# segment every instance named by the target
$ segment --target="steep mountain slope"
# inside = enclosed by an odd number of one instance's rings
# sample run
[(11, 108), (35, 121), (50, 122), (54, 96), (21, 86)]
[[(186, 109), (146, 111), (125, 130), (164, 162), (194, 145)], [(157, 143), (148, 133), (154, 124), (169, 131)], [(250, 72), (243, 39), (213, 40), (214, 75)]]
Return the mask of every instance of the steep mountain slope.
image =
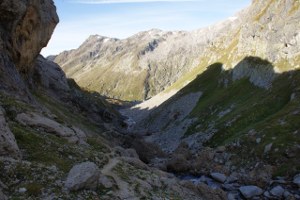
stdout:
[(203, 48), (209, 44), (211, 40), (221, 34), (226, 27), (231, 25), (229, 20), (214, 26), (192, 32), (166, 32), (155, 29), (137, 34), (124, 40), (120, 40), (98, 36), (92, 36), (85, 41), (78, 49), (64, 52), (57, 56), (54, 61), (59, 64), (66, 73), (68, 77), (74, 78), (79, 85), (87, 89), (95, 91), (107, 96), (126, 100), (144, 100), (157, 94), (173, 83), (180, 77), (191, 69), (199, 64), (199, 56), (203, 50)]

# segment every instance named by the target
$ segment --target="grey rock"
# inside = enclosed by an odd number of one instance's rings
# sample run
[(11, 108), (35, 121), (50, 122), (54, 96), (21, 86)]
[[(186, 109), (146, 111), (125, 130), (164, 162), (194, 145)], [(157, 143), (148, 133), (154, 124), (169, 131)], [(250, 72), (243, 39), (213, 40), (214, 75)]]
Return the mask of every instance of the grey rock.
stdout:
[(239, 198), (239, 194), (234, 192), (229, 192), (227, 195), (227, 200), (238, 200)]
[(210, 174), (213, 179), (221, 183), (224, 183), (226, 180), (227, 176), (221, 173), (212, 173)]
[(285, 190), (281, 186), (277, 186), (273, 188), (270, 190), (271, 195), (278, 197), (282, 197), (282, 195), (283, 195)]
[(271, 198), (271, 195), (269, 191), (265, 191), (263, 195), (267, 198)]
[(70, 143), (86, 144), (86, 134), (82, 131), (79, 129), (75, 127), (70, 128), (66, 126), (55, 121), (54, 120), (37, 113), (22, 113), (17, 115), (16, 120), (20, 123), (24, 125), (28, 125), (34, 127), (43, 129), (46, 132), (54, 134), (60, 137), (66, 138)]
[(264, 149), (264, 154), (268, 154), (266, 153), (270, 152), (271, 149), (273, 145), (273, 143), (269, 143), (271, 144), (266, 145)]
[(21, 156), (21, 154), (17, 144), (16, 140), (7, 123), (5, 117), (5, 112), (3, 108), (1, 106), (0, 108), (0, 156), (8, 156), (16, 158), (20, 158)]
[(40, 86), (42, 86), (47, 89), (51, 89), (55, 91), (55, 93), (62, 92), (67, 92), (70, 90), (65, 73), (62, 70), (57, 64), (44, 58), (44, 57), (40, 55), (37, 59), (36, 62), (34, 70), (35, 75), (33, 76), (34, 80), (33, 81)]
[(244, 197), (246, 198), (250, 198), (261, 195), (262, 193), (263, 195), (263, 190), (260, 188), (256, 186), (251, 185), (249, 186), (241, 186), (239, 189), (239, 190)]
[(299, 188), (300, 186), (300, 174), (296, 174), (298, 175), (294, 176), (293, 181), (294, 184), (298, 185)]
[(286, 198), (290, 197), (292, 194), (288, 191), (287, 190), (283, 192), (285, 193), (282, 195)]
[(231, 173), (229, 177), (227, 177), (226, 183), (232, 183), (237, 182), (239, 178), (237, 178), (241, 176), (237, 173), (235, 172), (232, 173), (232, 175)]
[(257, 145), (258, 144), (261, 142), (261, 138), (257, 138), (256, 141)]
[(99, 178), (99, 179), (98, 183), (100, 187), (104, 187), (106, 189), (112, 188), (114, 184), (111, 179), (106, 176), (101, 174)]
[(227, 191), (232, 191), (236, 190), (241, 186), (237, 183), (233, 183), (231, 184), (223, 184), (222, 188), (226, 190)]
[(100, 174), (100, 171), (96, 164), (92, 162), (85, 162), (80, 164), (73, 166), (68, 175), (65, 185), (66, 188), (71, 191), (77, 191), (83, 189), (96, 189)]
[(21, 193), (26, 193), (27, 191), (27, 189), (23, 187), (21, 188), (19, 188), (18, 192)]

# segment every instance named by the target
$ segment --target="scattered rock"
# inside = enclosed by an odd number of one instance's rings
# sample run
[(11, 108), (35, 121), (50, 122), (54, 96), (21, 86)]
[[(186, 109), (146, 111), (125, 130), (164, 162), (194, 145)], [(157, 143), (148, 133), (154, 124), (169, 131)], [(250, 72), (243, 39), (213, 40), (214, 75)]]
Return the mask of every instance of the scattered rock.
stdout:
[(66, 180), (65, 185), (66, 188), (71, 191), (77, 191), (83, 189), (96, 189), (100, 174), (100, 171), (96, 164), (91, 162), (85, 162), (74, 166), (70, 171)]
[(261, 138), (257, 138), (256, 141), (257, 145), (258, 144), (261, 142)]
[(235, 192), (229, 192), (227, 195), (227, 200), (234, 200), (239, 199), (239, 194)]
[(263, 192), (264, 191), (260, 188), (256, 186), (243, 186), (239, 188), (239, 190), (244, 197), (246, 198), (250, 198), (261, 195)]
[(227, 176), (221, 173), (212, 173), (210, 174), (213, 179), (221, 183), (224, 183), (226, 181), (227, 177)]
[(286, 190), (286, 192), (285, 190), (283, 196), (287, 199), (288, 198), (292, 195), (289, 191)]
[(18, 192), (21, 193), (26, 193), (27, 191), (27, 189), (25, 188), (19, 188)]
[(0, 156), (10, 156), (16, 158), (20, 158), (21, 156), (21, 154), (14, 136), (10, 129), (9, 128), (4, 115), (5, 112), (3, 108), (1, 106), (0, 108)]
[(300, 174), (296, 174), (298, 175), (294, 176), (293, 183), (299, 186), (297, 187), (300, 187)]
[(108, 177), (104, 175), (101, 174), (99, 179), (98, 183), (100, 187), (104, 187), (106, 189), (112, 188), (114, 184), (112, 180)]
[(264, 197), (269, 198), (271, 198), (271, 195), (269, 191), (265, 191), (264, 193)]
[(270, 152), (271, 149), (273, 145), (273, 143), (269, 143), (271, 144), (266, 145), (264, 149), (264, 154), (268, 154), (266, 153)]
[(284, 193), (284, 189), (280, 186), (277, 186), (273, 188), (270, 190), (271, 195), (278, 197), (282, 197), (283, 193)]
[(227, 191), (232, 191), (236, 190), (241, 186), (237, 183), (233, 183), (231, 184), (224, 184), (223, 183), (222, 188)]
[(226, 182), (227, 183), (232, 183), (237, 182), (239, 178), (238, 179), (239, 174), (235, 172), (232, 173), (232, 175), (231, 173), (229, 177), (227, 177)]

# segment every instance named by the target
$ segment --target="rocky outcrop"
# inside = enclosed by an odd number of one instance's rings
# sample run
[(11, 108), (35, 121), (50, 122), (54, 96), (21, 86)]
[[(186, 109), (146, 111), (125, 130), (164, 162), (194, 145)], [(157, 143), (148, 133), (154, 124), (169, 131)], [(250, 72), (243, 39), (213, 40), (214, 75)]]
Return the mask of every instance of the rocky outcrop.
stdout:
[(0, 107), (0, 156), (7, 156), (16, 158), (20, 158), (21, 157), (21, 153), (18, 147), (17, 143), (13, 134), (10, 130), (7, 123), (6, 124), (5, 113), (4, 108)]
[(46, 59), (42, 56), (38, 56), (34, 69), (33, 76), (33, 82), (35, 82), (35, 86), (42, 87), (46, 89), (54, 91), (57, 93), (61, 92), (65, 93), (71, 90), (68, 84), (67, 79), (65, 74), (59, 66), (53, 62)]
[(22, 114), (17, 115), (16, 119), (19, 123), (24, 125), (25, 126), (29, 126), (41, 129), (43, 129), (45, 132), (54, 134), (58, 136), (66, 139), (71, 143), (86, 144), (86, 134), (82, 131), (79, 129), (75, 127), (70, 128), (55, 121), (49, 118), (43, 116), (36, 113), (28, 113), (30, 114), (24, 113), (20, 113)]
[[(32, 75), (29, 73), (34, 67), (34, 63), (42, 48), (46, 46), (56, 25), (58, 22), (58, 18), (54, 4), (52, 0), (39, 1), (37, 0), (26, 0), (22, 1), (18, 0), (3, 0), (0, 4), (0, 30), (1, 34), (0, 39), (0, 68), (1, 72), (0, 79), (0, 89), (22, 97), (23, 100), (30, 99), (26, 84), (27, 80)], [(22, 77), (20, 74), (21, 71)]]
[(1, 22), (0, 24), (1, 34), (0, 48), (10, 57), (20, 72), (26, 72), (32, 69), (34, 61), (39, 54), (42, 48), (46, 46), (52, 34), (55, 27), (58, 22), (58, 18), (54, 4), (52, 0), (38, 1), (40, 0), (27, 0), (23, 1), (17, 0), (5, 0), (0, 3)]
[(74, 166), (70, 171), (66, 180), (65, 185), (66, 188), (71, 191), (77, 191), (83, 189), (96, 189), (98, 181), (100, 177), (100, 170), (95, 163), (90, 162), (86, 162)]

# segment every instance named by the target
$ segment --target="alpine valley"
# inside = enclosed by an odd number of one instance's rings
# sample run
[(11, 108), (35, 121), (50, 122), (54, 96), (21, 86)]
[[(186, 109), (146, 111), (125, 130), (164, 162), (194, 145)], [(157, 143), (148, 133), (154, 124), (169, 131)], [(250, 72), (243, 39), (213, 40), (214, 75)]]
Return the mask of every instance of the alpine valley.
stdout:
[(39, 54), (41, 49), (46, 46), (59, 20), (53, 0), (1, 0), (0, 6), (0, 200), (15, 199), (77, 199), (132, 200), (139, 199), (152, 200), (175, 199), (191, 200), (254, 199), (300, 199), (300, 0), (252, 0), (252, 4), (229, 19), (208, 27), (193, 31), (164, 31), (156, 29), (142, 32), (125, 39), (110, 38), (92, 34), (79, 48), (45, 58)]

